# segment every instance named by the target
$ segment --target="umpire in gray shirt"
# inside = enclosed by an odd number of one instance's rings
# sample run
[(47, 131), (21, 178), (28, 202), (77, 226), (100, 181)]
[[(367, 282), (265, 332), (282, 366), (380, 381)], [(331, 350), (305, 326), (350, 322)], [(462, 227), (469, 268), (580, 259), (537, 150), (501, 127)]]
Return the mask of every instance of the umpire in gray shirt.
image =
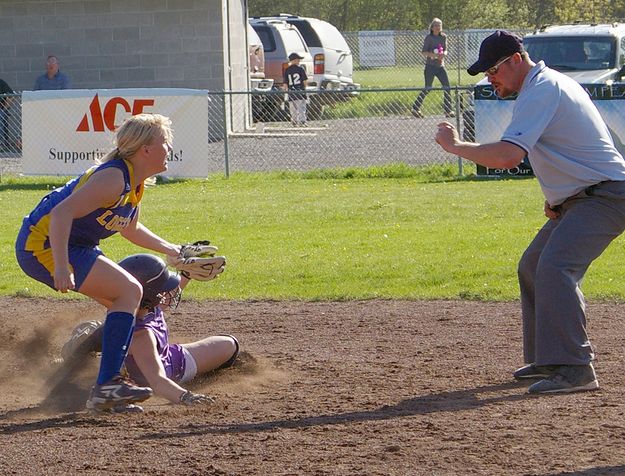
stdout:
[(522, 306), (525, 365), (514, 372), (515, 379), (540, 379), (529, 387), (529, 392), (539, 394), (593, 390), (599, 387), (593, 366), (594, 354), (586, 330), (585, 304), (580, 284), (589, 266), (625, 228), (625, 161), (615, 147), (607, 126), (586, 91), (572, 79), (545, 66), (543, 62), (534, 63), (523, 49), (522, 40), (513, 34), (500, 30), (486, 38), (481, 44), (478, 61), (468, 69), (469, 74), (485, 73), (497, 94), (503, 98), (518, 92), (511, 121), (499, 142), (483, 144), (462, 142), (453, 126), (446, 122), (439, 124), (436, 139), (444, 150), (487, 167), (510, 168), (517, 166), (527, 155), (545, 196), (544, 212), (548, 219), (522, 256), (518, 270)]

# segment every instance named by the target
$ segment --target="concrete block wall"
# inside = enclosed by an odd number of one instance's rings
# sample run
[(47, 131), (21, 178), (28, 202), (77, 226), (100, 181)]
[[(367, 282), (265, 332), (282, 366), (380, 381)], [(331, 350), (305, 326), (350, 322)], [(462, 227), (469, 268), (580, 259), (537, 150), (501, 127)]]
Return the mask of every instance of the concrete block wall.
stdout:
[(59, 58), (62, 71), (69, 75), (75, 88), (173, 87), (207, 89), (218, 91), (231, 88), (241, 90), (247, 88), (247, 45), (239, 39), (246, 37), (247, 0), (0, 0), (0, 75), (15, 91), (32, 90), (36, 77), (45, 71), (46, 56), (53, 54)]

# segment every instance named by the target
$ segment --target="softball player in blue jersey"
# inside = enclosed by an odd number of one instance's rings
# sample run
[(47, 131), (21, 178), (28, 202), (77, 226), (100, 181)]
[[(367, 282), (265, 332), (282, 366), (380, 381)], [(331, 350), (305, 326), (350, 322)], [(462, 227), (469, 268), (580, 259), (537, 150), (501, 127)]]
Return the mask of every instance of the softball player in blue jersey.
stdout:
[(157, 114), (140, 114), (127, 119), (116, 132), (116, 148), (109, 152), (99, 163), (65, 185), (49, 193), (24, 220), (16, 242), (16, 255), (19, 264), (26, 274), (60, 292), (74, 290), (95, 300), (105, 306), (108, 311), (103, 332), (102, 357), (97, 381), (86, 404), (87, 408), (94, 411), (117, 409), (145, 400), (152, 395), (152, 388), (139, 386), (120, 377), (120, 370), (127, 353), (137, 312), (142, 296), (142, 286), (131, 274), (105, 256), (98, 246), (100, 241), (118, 232), (125, 238), (141, 247), (172, 256), (177, 256), (181, 246), (170, 243), (149, 230), (139, 222), (140, 203), (146, 179), (167, 170), (167, 160), (172, 147), (171, 121), (167, 117)]

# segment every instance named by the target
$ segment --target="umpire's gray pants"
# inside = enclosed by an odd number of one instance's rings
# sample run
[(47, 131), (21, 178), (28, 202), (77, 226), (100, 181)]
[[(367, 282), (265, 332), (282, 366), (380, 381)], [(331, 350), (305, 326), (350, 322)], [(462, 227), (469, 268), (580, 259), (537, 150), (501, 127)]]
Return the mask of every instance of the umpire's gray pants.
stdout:
[(586, 365), (594, 359), (594, 353), (586, 332), (585, 301), (579, 286), (589, 265), (606, 249), (609, 244), (625, 230), (625, 182), (607, 181), (593, 186), (568, 199), (559, 207), (560, 217), (547, 222), (538, 233), (521, 258), (518, 271), (522, 309), (525, 362), (540, 365)]

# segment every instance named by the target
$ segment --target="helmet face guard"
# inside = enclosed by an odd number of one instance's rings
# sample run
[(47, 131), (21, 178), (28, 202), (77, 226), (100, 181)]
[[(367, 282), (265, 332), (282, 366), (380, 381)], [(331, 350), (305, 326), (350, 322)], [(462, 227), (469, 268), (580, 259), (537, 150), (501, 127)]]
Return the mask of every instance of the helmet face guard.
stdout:
[[(165, 306), (173, 310), (177, 308), (180, 302), (182, 294), (182, 289), (178, 286), (173, 290), (163, 292), (158, 294), (157, 297), (160, 297), (160, 303), (157, 305)], [(141, 308), (145, 308), (150, 309), (156, 306), (148, 306), (144, 299), (143, 299), (140, 305)]]
[(140, 304), (140, 308), (145, 309), (152, 309), (159, 305), (163, 305), (175, 309), (181, 299), (180, 276), (169, 271), (165, 262), (159, 257), (149, 254), (136, 254), (127, 257), (120, 261), (119, 265), (137, 279), (143, 288), (143, 296)]

